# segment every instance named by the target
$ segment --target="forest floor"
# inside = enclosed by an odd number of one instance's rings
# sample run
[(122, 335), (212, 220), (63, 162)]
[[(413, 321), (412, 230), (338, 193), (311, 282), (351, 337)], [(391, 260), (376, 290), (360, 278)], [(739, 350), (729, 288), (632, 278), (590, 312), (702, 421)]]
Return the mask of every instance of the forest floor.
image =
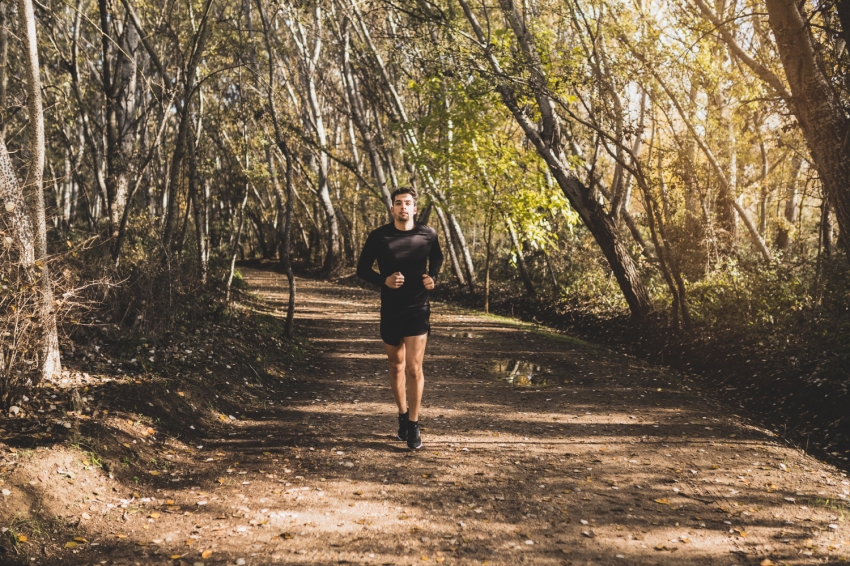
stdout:
[[(284, 351), (275, 337), (243, 334), (239, 328), (220, 325), (194, 334), (202, 341), (150, 352), (150, 380), (129, 376), (140, 362), (101, 361), (97, 373), (72, 372), (63, 387), (78, 386), (85, 408), (73, 413), (41, 403), (5, 420), (0, 466), (2, 564), (428, 564), (712, 565), (837, 564), (850, 557), (847, 474), (784, 444), (772, 433), (745, 421), (684, 375), (535, 326), (435, 303), (425, 364), (426, 388), (422, 419), (424, 448), (413, 453), (395, 439), (396, 413), (387, 384), (385, 355), (378, 339), (377, 292), (299, 278), (297, 325), (307, 340), (303, 350)], [(285, 277), (269, 270), (242, 269), (249, 286), (242, 308), (245, 317), (280, 319), (285, 312)]]

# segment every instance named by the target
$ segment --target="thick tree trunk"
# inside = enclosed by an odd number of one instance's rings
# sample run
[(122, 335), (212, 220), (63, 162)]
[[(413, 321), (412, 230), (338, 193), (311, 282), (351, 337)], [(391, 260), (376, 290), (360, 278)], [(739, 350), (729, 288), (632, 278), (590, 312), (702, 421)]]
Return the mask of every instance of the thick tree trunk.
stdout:
[(19, 0), (19, 9), (24, 37), (28, 108), (31, 128), (29, 181), (35, 193), (35, 224), (36, 228), (35, 249), (35, 259), (41, 270), (41, 279), (42, 301), (40, 318), (43, 331), (43, 355), (41, 371), (42, 379), (49, 379), (62, 371), (54, 306), (53, 287), (48, 260), (46, 210), (42, 181), (45, 162), (45, 135), (41, 94), (41, 83), (38, 57), (36, 27), (32, 0)]
[(793, 0), (766, 0), (770, 23), (792, 95), (791, 105), (803, 131), (825, 190), (834, 209), (839, 228), (839, 240), (850, 258), (850, 123), (835, 92), (831, 87), (819, 64), (817, 51), (810, 34), (808, 16), (802, 12), (801, 4)]

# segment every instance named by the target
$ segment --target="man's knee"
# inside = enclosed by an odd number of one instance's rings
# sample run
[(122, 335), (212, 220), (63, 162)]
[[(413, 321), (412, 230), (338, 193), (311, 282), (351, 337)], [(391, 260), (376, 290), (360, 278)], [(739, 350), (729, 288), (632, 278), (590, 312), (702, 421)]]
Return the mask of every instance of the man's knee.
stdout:
[(405, 366), (405, 372), (408, 378), (424, 379), (421, 363), (407, 363)]

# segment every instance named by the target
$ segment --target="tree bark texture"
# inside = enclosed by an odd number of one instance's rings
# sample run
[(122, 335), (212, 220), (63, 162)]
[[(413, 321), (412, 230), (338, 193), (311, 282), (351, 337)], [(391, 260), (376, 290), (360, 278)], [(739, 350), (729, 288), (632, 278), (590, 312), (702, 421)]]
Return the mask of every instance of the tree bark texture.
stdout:
[(42, 292), (41, 319), (43, 333), (41, 379), (50, 379), (61, 372), (61, 363), (54, 306), (53, 287), (48, 261), (47, 238), (46, 209), (43, 187), (43, 173), (45, 162), (45, 136), (35, 17), (32, 0), (19, 0), (21, 27), (24, 32), (27, 92), (27, 102), (31, 131), (30, 136), (29, 176), (28, 183), (35, 191), (35, 259), (41, 270), (41, 288)]

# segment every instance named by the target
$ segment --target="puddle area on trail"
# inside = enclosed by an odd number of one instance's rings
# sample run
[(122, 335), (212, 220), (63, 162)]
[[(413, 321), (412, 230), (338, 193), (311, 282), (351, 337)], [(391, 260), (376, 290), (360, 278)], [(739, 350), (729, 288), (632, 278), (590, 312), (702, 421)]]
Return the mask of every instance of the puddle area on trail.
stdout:
[(543, 387), (548, 385), (548, 381), (552, 379), (551, 370), (537, 364), (520, 360), (510, 359), (499, 359), (495, 361), (493, 371), (497, 377), (517, 387)]
[(481, 334), (470, 332), (463, 332), (457, 331), (459, 332), (452, 332), (448, 335), (453, 338), (471, 338), (476, 339), (483, 338), (483, 335)]

